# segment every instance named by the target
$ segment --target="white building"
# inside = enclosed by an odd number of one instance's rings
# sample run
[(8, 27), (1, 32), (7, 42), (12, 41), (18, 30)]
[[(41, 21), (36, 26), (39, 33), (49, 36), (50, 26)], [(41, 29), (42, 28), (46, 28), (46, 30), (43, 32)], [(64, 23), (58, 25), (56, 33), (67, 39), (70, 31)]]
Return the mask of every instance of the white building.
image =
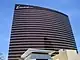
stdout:
[[(59, 50), (59, 54), (57, 54), (54, 56), (52, 56), (52, 60), (80, 60), (80, 54), (77, 53), (76, 50)], [(54, 54), (53, 52), (52, 54)]]
[(58, 51), (46, 50), (33, 49), (29, 48), (25, 53), (21, 55), (21, 60), (80, 60), (80, 54), (77, 53), (76, 50), (64, 50), (62, 49)]
[(22, 59), (25, 60), (51, 60), (51, 56), (48, 54), (53, 51), (49, 50), (44, 50), (32, 49), (31, 48), (29, 49), (22, 55), (21, 56)]

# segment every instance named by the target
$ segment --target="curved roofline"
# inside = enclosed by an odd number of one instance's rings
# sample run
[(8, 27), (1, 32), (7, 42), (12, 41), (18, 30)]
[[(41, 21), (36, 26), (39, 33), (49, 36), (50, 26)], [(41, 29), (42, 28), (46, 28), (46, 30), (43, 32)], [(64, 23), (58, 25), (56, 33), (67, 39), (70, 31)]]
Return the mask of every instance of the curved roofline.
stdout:
[(36, 6), (32, 5), (28, 5), (20, 4), (15, 4), (15, 9), (17, 5), (18, 6), (25, 6), (34, 7), (39, 9), (43, 9), (47, 10), (58, 13), (63, 15), (67, 17), (69, 16), (65, 14), (56, 10), (51, 9), (43, 7)]

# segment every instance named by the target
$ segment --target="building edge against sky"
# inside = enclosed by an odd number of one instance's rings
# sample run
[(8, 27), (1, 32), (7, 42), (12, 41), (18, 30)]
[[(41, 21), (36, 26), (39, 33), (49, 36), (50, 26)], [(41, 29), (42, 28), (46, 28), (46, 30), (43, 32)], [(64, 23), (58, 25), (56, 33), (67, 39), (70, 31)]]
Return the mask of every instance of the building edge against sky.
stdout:
[[(52, 50), (67, 49), (72, 49), (77, 50), (74, 37), (72, 31), (68, 17), (68, 16), (60, 12), (50, 9), (36, 6), (28, 5), (16, 4), (14, 12), (14, 14), (12, 28), (10, 41), (9, 52), (8, 60), (11, 60), (15, 58), (16, 57), (20, 57), (20, 55), (24, 53), (28, 48), (35, 48), (39, 49)], [(17, 60), (17, 58), (15, 59)]]

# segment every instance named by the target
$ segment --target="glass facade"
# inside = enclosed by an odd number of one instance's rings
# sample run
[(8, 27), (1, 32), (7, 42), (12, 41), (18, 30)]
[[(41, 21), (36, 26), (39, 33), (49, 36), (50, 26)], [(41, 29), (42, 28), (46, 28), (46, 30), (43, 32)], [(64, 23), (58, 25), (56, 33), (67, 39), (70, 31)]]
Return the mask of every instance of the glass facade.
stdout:
[(18, 59), (21, 55), (22, 54), (29, 48), (35, 48), (39, 49), (52, 50), (67, 49), (73, 49), (77, 50), (74, 37), (72, 31), (68, 17), (68, 16), (60, 12), (46, 8), (35, 6), (28, 5), (24, 5), (16, 4), (15, 7), (13, 19), (11, 34), (9, 49), (9, 53), (8, 60), (18, 60)]

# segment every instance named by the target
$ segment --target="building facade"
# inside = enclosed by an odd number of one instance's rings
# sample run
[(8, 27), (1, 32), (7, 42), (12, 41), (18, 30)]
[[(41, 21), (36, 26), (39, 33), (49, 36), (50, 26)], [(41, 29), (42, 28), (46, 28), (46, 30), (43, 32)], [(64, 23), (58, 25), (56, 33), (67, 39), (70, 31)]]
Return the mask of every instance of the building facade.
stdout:
[(42, 49), (38, 50), (40, 49), (34, 49), (30, 48), (22, 54), (21, 57), (22, 60), (51, 60), (51, 56), (48, 54), (54, 51), (49, 50), (40, 50)]
[(16, 4), (15, 7), (13, 19), (11, 34), (9, 49), (8, 60), (18, 60), (18, 59), (21, 55), (22, 54), (29, 48), (43, 49), (48, 50), (52, 50), (67, 49), (72, 49), (77, 50), (74, 37), (72, 31), (68, 17), (68, 16), (60, 12), (46, 8), (35, 6), (28, 5), (24, 5)]
[(50, 59), (52, 60), (80, 60), (80, 54), (75, 51), (77, 50), (65, 50), (62, 49), (56, 52), (59, 52), (59, 54), (54, 55), (55, 51), (54, 53), (51, 54), (55, 56), (50, 57), (52, 58)]

